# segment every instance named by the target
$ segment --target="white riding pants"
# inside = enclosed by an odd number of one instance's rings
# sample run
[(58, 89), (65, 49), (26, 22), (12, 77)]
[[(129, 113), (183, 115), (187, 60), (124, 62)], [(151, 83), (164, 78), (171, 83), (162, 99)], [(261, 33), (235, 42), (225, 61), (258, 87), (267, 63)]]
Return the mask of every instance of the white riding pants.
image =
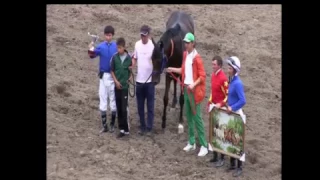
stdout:
[(113, 79), (110, 73), (104, 73), (103, 77), (101, 80), (100, 78), (99, 89), (100, 104), (99, 107), (100, 111), (107, 111), (108, 101), (109, 99), (109, 103), (111, 111), (116, 111), (117, 109), (116, 110), (115, 92), (115, 84)]

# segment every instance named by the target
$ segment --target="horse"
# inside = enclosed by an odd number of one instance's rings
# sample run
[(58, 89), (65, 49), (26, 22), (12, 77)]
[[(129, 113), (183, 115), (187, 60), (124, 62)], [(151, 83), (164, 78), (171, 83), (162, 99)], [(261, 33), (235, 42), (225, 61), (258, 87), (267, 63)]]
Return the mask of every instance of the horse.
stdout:
[[(191, 16), (181, 11), (174, 11), (170, 16), (166, 23), (166, 30), (157, 43), (155, 47), (154, 55), (158, 57), (160, 52), (161, 58), (153, 58), (158, 60), (158, 62), (153, 61), (154, 65), (154, 70), (162, 73), (163, 69), (170, 67), (180, 68), (182, 65), (183, 57), (183, 53), (185, 50), (183, 39), (185, 35), (189, 32), (194, 33), (194, 22)], [(169, 97), (168, 97), (171, 81), (175, 82), (174, 83), (174, 92), (172, 104), (172, 108), (175, 108), (177, 101), (177, 79), (181, 82), (181, 78), (180, 74), (173, 73), (171, 74), (166, 73), (165, 86), (165, 91), (163, 99), (164, 105), (162, 119), (162, 129), (164, 130), (166, 127), (166, 111), (168, 104)], [(181, 91), (179, 99), (180, 109), (178, 132), (181, 133), (183, 132), (183, 117), (182, 119), (184, 100), (183, 89), (181, 86)], [(160, 74), (159, 77), (155, 77), (160, 83)]]

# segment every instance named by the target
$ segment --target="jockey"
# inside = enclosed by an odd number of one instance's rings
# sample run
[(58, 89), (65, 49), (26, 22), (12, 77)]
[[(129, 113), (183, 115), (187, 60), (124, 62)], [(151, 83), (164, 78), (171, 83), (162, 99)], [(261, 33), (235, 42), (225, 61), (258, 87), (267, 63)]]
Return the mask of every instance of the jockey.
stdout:
[(108, 98), (110, 101), (110, 107), (112, 114), (112, 118), (110, 123), (111, 129), (110, 133), (114, 131), (114, 127), (117, 108), (116, 110), (115, 94), (114, 90), (115, 86), (113, 79), (110, 72), (111, 70), (110, 65), (110, 61), (112, 57), (117, 51), (117, 45), (112, 39), (115, 29), (111, 26), (105, 26), (104, 33), (106, 40), (98, 45), (95, 49), (93, 45), (95, 43), (93, 42), (90, 43), (88, 53), (90, 58), (94, 58), (98, 56), (100, 57), (99, 72), (100, 81), (99, 88), (99, 93), (100, 103), (99, 108), (101, 112), (101, 116), (103, 128), (100, 133), (108, 131), (107, 118), (107, 112)]
[[(229, 84), (228, 99), (227, 106), (228, 104), (227, 111), (230, 112), (234, 112), (240, 114), (245, 124), (246, 120), (246, 117), (243, 112), (242, 109), (243, 107), (246, 103), (244, 88), (243, 84), (239, 76), (240, 69), (241, 67), (240, 61), (237, 56), (232, 56), (227, 59), (228, 68), (229, 80)], [(240, 176), (242, 173), (242, 161), (244, 161), (244, 157), (243, 159), (238, 159), (237, 162), (237, 169), (235, 162), (235, 158), (230, 158), (230, 164), (231, 164), (228, 170), (230, 171), (236, 169), (233, 175), (235, 177)]]

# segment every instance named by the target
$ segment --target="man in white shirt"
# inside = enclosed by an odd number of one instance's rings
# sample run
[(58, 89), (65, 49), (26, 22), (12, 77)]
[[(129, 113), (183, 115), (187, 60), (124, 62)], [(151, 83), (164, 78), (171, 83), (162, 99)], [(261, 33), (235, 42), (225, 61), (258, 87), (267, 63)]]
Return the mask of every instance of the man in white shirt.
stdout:
[[(132, 61), (133, 67), (137, 64), (136, 88), (137, 105), (140, 122), (140, 129), (139, 134), (142, 135), (146, 132), (151, 133), (153, 127), (154, 115), (155, 88), (155, 83), (152, 82), (152, 78), (153, 68), (152, 59), (151, 59), (153, 52), (154, 48), (154, 44), (152, 42), (149, 38), (151, 28), (146, 25), (143, 25), (140, 30), (141, 39), (135, 43), (135, 48)], [(147, 123), (145, 122), (144, 113), (145, 115), (144, 108), (144, 103), (147, 99)]]

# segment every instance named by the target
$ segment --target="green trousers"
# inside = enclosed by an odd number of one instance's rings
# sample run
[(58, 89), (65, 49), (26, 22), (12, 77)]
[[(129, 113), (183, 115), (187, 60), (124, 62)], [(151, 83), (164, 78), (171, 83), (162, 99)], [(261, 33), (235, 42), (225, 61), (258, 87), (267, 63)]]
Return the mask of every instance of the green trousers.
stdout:
[[(195, 105), (196, 109), (196, 113), (194, 116), (190, 103), (195, 104), (194, 97), (194, 95), (190, 93), (188, 96), (187, 88), (184, 88), (184, 90), (185, 110), (188, 124), (188, 128), (189, 144), (193, 145), (195, 142), (194, 126), (196, 126), (197, 131), (201, 147), (202, 146), (207, 147), (208, 144), (207, 143), (205, 135), (204, 123), (203, 122), (200, 103), (197, 105)], [(190, 99), (189, 97), (190, 95)]]

